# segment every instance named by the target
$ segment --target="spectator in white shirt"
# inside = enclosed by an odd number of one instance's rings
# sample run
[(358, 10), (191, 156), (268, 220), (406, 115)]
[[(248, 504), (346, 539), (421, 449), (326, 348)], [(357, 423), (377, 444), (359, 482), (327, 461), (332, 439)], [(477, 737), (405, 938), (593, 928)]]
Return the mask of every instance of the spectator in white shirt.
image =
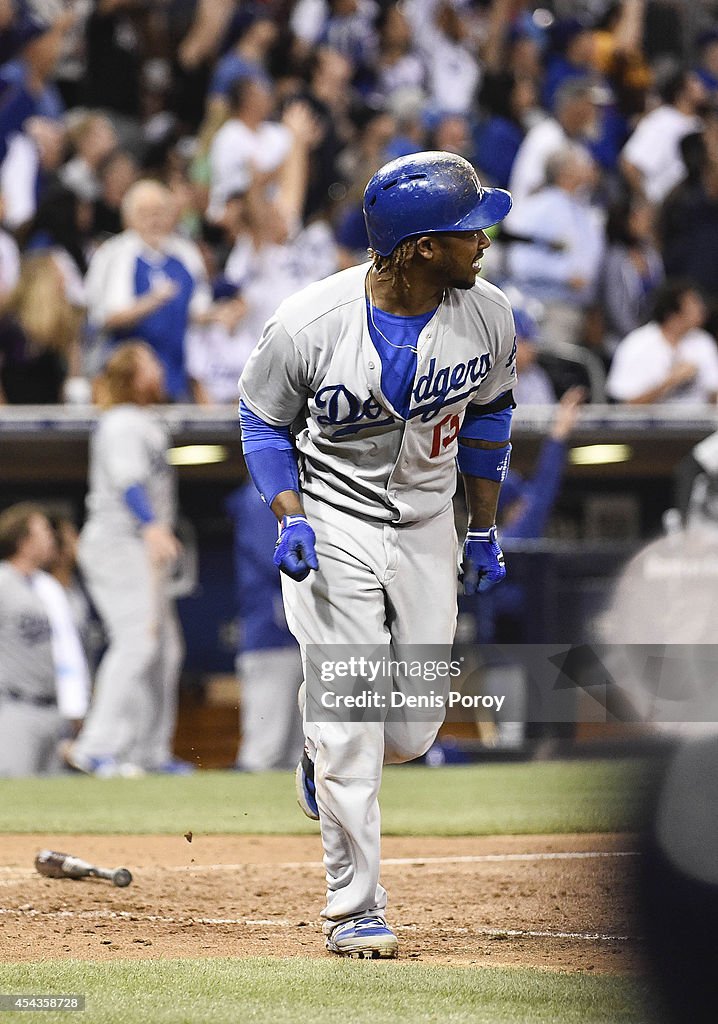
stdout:
[(91, 259), (86, 279), (89, 322), (113, 345), (129, 338), (145, 340), (154, 350), (164, 367), (166, 392), (172, 401), (207, 401), (203, 390), (188, 377), (185, 361), (185, 336), (190, 322), (206, 323), (215, 315), (201, 252), (193, 243), (173, 232), (175, 213), (174, 201), (169, 190), (158, 182), (143, 180), (132, 186), (124, 198), (122, 209), (126, 230), (101, 244)]
[(335, 273), (338, 268), (338, 253), (332, 230), (326, 220), (316, 217), (304, 226), (301, 220), (307, 189), (310, 151), (320, 129), (309, 105), (297, 101), (287, 108), (284, 119), (292, 135), (292, 147), (278, 179), (276, 194), (271, 202), (257, 185), (249, 193), (228, 197), (222, 225), (235, 242), (225, 267), (226, 282), (220, 282), (215, 298), (220, 300), (222, 314), (212, 326), (191, 330), (188, 340), (188, 363), (190, 375), (201, 382), (211, 401), (219, 403), (236, 401), (236, 383), (246, 361), (259, 340), (265, 323), (285, 298), (312, 282)]
[(61, 164), (64, 156), (65, 142), (65, 132), (61, 123), (45, 117), (32, 117), (26, 121), (22, 132), (18, 132), (10, 138), (6, 155), (0, 167), (0, 192), (2, 196), (5, 225), (12, 230), (17, 230), (31, 220), (37, 209), (38, 204)]
[(241, 77), (233, 84), (228, 96), (230, 117), (216, 134), (212, 142), (209, 155), (210, 169), (210, 190), (208, 216), (213, 221), (220, 220), (227, 198), (232, 194), (246, 190), (255, 182), (268, 183), (285, 161), (291, 145), (291, 134), (285, 125), (268, 121), (274, 102), (273, 94), (265, 83), (254, 78)]
[(629, 333), (617, 347), (607, 381), (608, 394), (617, 401), (629, 404), (682, 403), (696, 404), (714, 402), (718, 393), (718, 347), (714, 338), (702, 328), (706, 318), (706, 306), (696, 288), (689, 282), (669, 281), (656, 292), (653, 321)]
[(119, 145), (118, 138), (110, 120), (102, 114), (91, 111), (85, 111), (78, 116), (68, 119), (68, 138), (76, 154), (64, 166), (60, 172), (60, 178), (65, 186), (87, 202), (94, 202), (100, 197), (101, 189), (99, 170), (104, 161)]
[(587, 201), (588, 192), (595, 181), (595, 164), (582, 147), (574, 145), (563, 148), (548, 160), (547, 171), (549, 185), (525, 199), (512, 221), (512, 232), (526, 240), (511, 245), (507, 258), (507, 270), (511, 281), (524, 295), (542, 302), (545, 310), (544, 333), (548, 341), (578, 343), (582, 331), (584, 311), (594, 299), (605, 244), (602, 225)]
[[(16, 242), (12, 235), (0, 228), (0, 301), (11, 292), (19, 280), (20, 260), (19, 250)], [(2, 202), (0, 196), (0, 223), (2, 220)]]
[(580, 143), (596, 134), (598, 116), (597, 93), (595, 86), (584, 80), (569, 80), (557, 90), (555, 102), (555, 117), (549, 117), (541, 121), (529, 130), (519, 148), (514, 161), (508, 186), (514, 201), (514, 208), (506, 222), (514, 229), (513, 219), (516, 213), (520, 213), (524, 200), (544, 185), (546, 180), (546, 166), (549, 159), (571, 142)]
[(426, 67), (414, 48), (411, 27), (405, 14), (397, 4), (384, 7), (377, 24), (379, 32), (379, 48), (375, 68), (375, 80), (373, 84), (372, 97), (377, 106), (384, 106), (388, 98), (403, 90), (423, 90), (426, 76)]
[(681, 155), (680, 142), (686, 135), (701, 130), (701, 120), (699, 116), (707, 103), (707, 91), (698, 75), (684, 68), (671, 74), (661, 89), (661, 104), (642, 119), (622, 150), (620, 163), (622, 171), (633, 189), (643, 193), (651, 203), (660, 204), (685, 175), (686, 168)]
[(471, 38), (465, 12), (450, 0), (409, 0), (404, 6), (403, 11), (413, 29), (415, 46), (427, 70), (427, 89), (433, 113), (469, 113), (480, 83), (481, 71), (474, 42)]

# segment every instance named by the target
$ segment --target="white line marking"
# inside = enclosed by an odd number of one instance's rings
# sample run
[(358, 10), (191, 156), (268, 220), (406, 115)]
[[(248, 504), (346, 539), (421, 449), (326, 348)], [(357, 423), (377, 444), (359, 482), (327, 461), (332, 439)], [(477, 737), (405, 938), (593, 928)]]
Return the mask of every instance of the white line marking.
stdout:
[(526, 861), (589, 859), (639, 856), (638, 851), (593, 851), (591, 852), (547, 852), (543, 853), (471, 855), (448, 857), (433, 857), (393, 858), (385, 859), (381, 862), (387, 865), (436, 864)]
[[(298, 927), (298, 924), (285, 919), (269, 919), (182, 917), (178, 918), (155, 915), (140, 915), (125, 911), (96, 910), (86, 911), (72, 911), (68, 910), (50, 911), (0, 908), (0, 915), (11, 916), (60, 919), (129, 921), (135, 923), (159, 923), (185, 926), (200, 925), (237, 925), (253, 927), (270, 927), (282, 929)], [(630, 941), (631, 936), (596, 933), (539, 931), (518, 929), (478, 928), (457, 927), (446, 930), (453, 934), (483, 935), (489, 937), (574, 939), (583, 941), (622, 942)], [(398, 925), (395, 931), (418, 931), (418, 925)]]
[[(639, 851), (568, 851), (566, 852), (544, 852), (400, 858), (383, 858), (381, 864), (386, 867), (401, 866), (425, 866), (453, 864), (528, 862), (539, 861), (620, 858), (640, 857)], [(194, 864), (166, 867), (159, 865), (147, 866), (139, 869), (145, 874), (156, 873), (197, 873), (231, 871), (240, 871), (252, 866), (273, 867), (280, 869), (304, 869), (308, 868), (323, 869), (322, 861), (265, 862), (261, 865), (251, 860), (245, 863), (230, 863)], [(33, 877), (38, 873), (33, 869), (18, 867), (0, 866), (0, 871), (12, 876), (8, 883), (0, 879), (0, 885), (9, 884), (19, 880)]]
[(562, 932), (504, 929), (490, 929), (478, 928), (469, 931), (490, 936), (528, 937), (533, 938), (550, 938), (573, 939), (591, 941), (630, 941), (631, 937), (623, 935), (614, 935), (598, 933)]
[[(553, 860), (593, 859), (631, 857), (639, 856), (639, 851), (591, 851), (587, 852), (543, 852), (519, 854), (500, 854), (397, 858), (382, 858), (382, 866), (401, 866), (442, 864), (523, 862)], [(255, 866), (255, 861), (242, 864), (194, 864), (159, 869), (176, 872), (233, 871), (242, 870), (249, 866)], [(294, 861), (292, 862), (271, 862), (261, 865), (282, 869), (323, 868), (321, 861)]]
[(75, 919), (88, 920), (95, 919), (120, 920), (141, 923), (162, 923), (189, 926), (195, 924), (220, 925), (226, 924), (252, 926), (291, 927), (293, 923), (285, 919), (231, 919), (188, 917), (175, 918), (158, 915), (141, 915), (126, 911), (95, 910), (87, 911), (73, 911), (69, 910), (45, 911), (33, 908), (27, 910), (8, 908), (0, 908), (0, 915), (43, 918)]

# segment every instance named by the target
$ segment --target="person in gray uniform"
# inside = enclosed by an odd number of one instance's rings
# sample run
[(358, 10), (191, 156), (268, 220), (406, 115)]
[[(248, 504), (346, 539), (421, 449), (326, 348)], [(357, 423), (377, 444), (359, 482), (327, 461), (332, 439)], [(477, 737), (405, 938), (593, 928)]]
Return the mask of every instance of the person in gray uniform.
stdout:
[[(424, 754), (436, 736), (444, 711), (418, 717), (402, 699), (416, 695), (446, 702), (450, 680), (445, 676), (422, 693), (401, 666), (401, 653), (414, 645), (430, 645), (448, 659), (456, 625), (458, 548), (452, 503), (458, 461), (467, 494), (469, 526), (463, 548), (463, 579), (467, 594), (493, 585), (506, 575), (495, 524), (498, 493), (509, 464), (516, 346), (510, 303), (501, 291), (478, 278), (483, 253), (490, 243), (484, 229), (502, 220), (512, 205), (508, 192), (482, 187), (471, 164), (452, 153), (423, 152), (391, 162), (375, 174), (365, 190), (364, 209), (372, 261), (334, 275), (285, 299), (269, 322), (240, 379), (243, 450), (252, 479), (281, 524), (274, 562), (281, 569), (287, 623), (300, 644), (305, 674), (305, 753), (296, 773), (298, 801), (307, 815), (320, 821), (328, 890), (323, 915), (327, 949), (341, 956), (396, 957), (399, 943), (386, 921), (387, 894), (380, 883), (380, 820), (378, 799), (383, 763), (402, 763)], [(311, 702), (327, 707), (316, 671), (319, 658), (353, 658), (377, 651), (398, 667), (390, 679), (391, 702), (372, 706), (406, 709), (370, 720), (310, 713)], [(368, 677), (359, 672), (360, 696), (372, 697)]]
[(40, 507), (28, 503), (10, 507), (0, 514), (0, 667), (0, 777), (36, 775), (57, 771), (60, 766), (57, 750), (63, 727), (63, 719), (58, 708), (52, 624), (48, 610), (37, 583), (43, 567), (52, 559), (55, 547), (54, 535), (48, 520)]
[(80, 536), (77, 561), (108, 637), (108, 648), (98, 668), (91, 707), (77, 739), (64, 751), (68, 764), (78, 770), (100, 775), (140, 775), (143, 771), (183, 773), (191, 768), (173, 757), (172, 744), (176, 722), (178, 680), (184, 649), (174, 606), (168, 592), (169, 576), (181, 550), (174, 532), (176, 513), (176, 481), (166, 456), (170, 439), (165, 424), (152, 406), (163, 400), (163, 368), (151, 348), (143, 342), (127, 342), (116, 348), (101, 378), (98, 398), (104, 410), (91, 441), (87, 517)]

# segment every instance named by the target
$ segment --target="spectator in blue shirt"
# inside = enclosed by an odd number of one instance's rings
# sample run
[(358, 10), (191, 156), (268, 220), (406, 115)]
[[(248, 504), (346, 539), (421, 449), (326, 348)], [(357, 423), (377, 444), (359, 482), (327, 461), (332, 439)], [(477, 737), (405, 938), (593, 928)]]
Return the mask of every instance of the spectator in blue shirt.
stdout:
[(210, 85), (210, 94), (228, 100), (233, 83), (241, 78), (254, 78), (270, 89), (272, 84), (266, 68), (269, 53), (277, 41), (279, 32), (277, 22), (270, 17), (269, 12), (260, 12), (248, 23), (237, 44), (221, 58), (216, 66)]
[(524, 122), (529, 112), (535, 109), (537, 104), (536, 87), (530, 78), (517, 76), (512, 72), (502, 72), (486, 74), (480, 96), (481, 104), (488, 112), (488, 117), (480, 123), (475, 133), (475, 148), (477, 155), (477, 162), (484, 177), (497, 187), (507, 188), (515, 158), (526, 132)]
[(29, 5), (22, 3), (19, 9), (21, 39), (23, 43), (15, 58), (0, 65), (0, 160), (4, 159), (9, 141), (13, 134), (21, 131), (27, 119), (34, 116), (60, 118), (65, 110), (59, 90), (51, 79), (60, 56), (65, 33), (74, 19), (72, 12), (63, 12), (53, 19), (49, 17), (42, 22), (30, 12)]

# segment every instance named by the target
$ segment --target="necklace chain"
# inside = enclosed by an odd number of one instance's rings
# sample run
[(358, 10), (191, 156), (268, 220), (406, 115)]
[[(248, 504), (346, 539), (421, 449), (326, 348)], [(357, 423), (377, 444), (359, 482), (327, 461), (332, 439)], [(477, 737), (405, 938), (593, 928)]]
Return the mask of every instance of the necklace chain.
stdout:
[[(374, 328), (387, 344), (396, 349), (408, 349), (416, 354), (419, 352), (419, 346), (409, 345), (397, 345), (388, 338), (378, 326), (375, 320), (374, 313), (375, 305), (373, 299), (373, 291), (371, 277), (370, 273), (367, 278), (369, 305), (369, 314), (371, 322)], [(438, 309), (435, 313), (436, 316), (440, 312), (444, 302), (446, 291), (444, 288)]]

